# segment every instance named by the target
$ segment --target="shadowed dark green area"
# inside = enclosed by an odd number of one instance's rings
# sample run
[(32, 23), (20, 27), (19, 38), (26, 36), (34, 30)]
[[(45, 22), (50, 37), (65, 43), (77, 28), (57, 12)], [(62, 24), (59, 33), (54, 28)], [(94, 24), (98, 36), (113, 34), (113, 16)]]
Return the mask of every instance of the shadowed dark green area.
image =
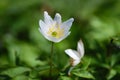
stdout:
[[(74, 20), (71, 30), (71, 34), (65, 39), (59, 43), (54, 44), (53, 68), (53, 80), (93, 80), (91, 79), (100, 80), (119, 80), (120, 78), (120, 22), (120, 0), (0, 0), (0, 80), (49, 80), (49, 59), (51, 48), (51, 43), (43, 37), (43, 35), (38, 31), (39, 25), (39, 20), (42, 19), (43, 21), (43, 14), (45, 10), (54, 18), (55, 13), (60, 13), (63, 21), (65, 21), (73, 16)], [(80, 64), (75, 67), (71, 73), (73, 75), (69, 76), (66, 74), (70, 66), (67, 65), (69, 61), (69, 57), (65, 54), (64, 50), (70, 48), (76, 50), (79, 39), (80, 39), (84, 42), (85, 50), (85, 55), (82, 60)]]

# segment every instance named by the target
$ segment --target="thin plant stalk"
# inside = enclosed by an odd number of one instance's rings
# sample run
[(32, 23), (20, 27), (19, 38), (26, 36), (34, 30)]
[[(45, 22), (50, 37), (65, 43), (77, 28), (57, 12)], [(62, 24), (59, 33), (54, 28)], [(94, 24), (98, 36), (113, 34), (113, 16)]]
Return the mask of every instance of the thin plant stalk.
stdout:
[(50, 70), (49, 75), (51, 80), (52, 80), (52, 66), (53, 68), (52, 58), (53, 54), (54, 42), (51, 42), (51, 48), (50, 61)]

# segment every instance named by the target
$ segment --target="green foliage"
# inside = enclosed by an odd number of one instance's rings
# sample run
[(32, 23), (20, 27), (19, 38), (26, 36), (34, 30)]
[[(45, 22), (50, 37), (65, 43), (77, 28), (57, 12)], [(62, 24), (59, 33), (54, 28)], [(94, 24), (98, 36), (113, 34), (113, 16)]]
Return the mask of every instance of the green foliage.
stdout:
[(65, 76), (61, 76), (58, 80), (73, 80), (69, 77)]
[[(91, 79), (100, 80), (119, 80), (120, 78), (120, 41), (120, 0), (1, 0), (0, 3), (0, 80), (49, 80), (49, 65), (50, 61), (49, 60), (51, 44), (42, 36), (38, 29), (39, 25), (38, 23), (39, 19), (43, 19), (43, 12), (46, 11), (52, 16), (57, 12), (62, 15), (62, 20), (64, 21), (71, 17), (73, 17), (75, 20), (71, 29), (71, 34), (66, 39), (59, 43), (55, 44), (54, 48), (53, 65), (53, 79), (56, 80), (93, 80)], [(67, 65), (67, 62), (69, 62), (69, 58), (64, 52), (64, 50), (69, 48), (76, 49), (77, 42), (80, 38), (83, 40), (85, 47), (85, 57), (83, 57), (81, 63), (74, 68), (71, 73), (71, 76), (68, 76), (67, 72), (68, 72), (70, 65)]]
[(108, 80), (112, 78), (117, 74), (116, 70), (112, 69), (111, 69), (107, 77)]
[(11, 68), (6, 70), (1, 73), (3, 75), (8, 75), (10, 77), (16, 77), (16, 76), (26, 72), (29, 71), (30, 71), (30, 69), (26, 67), (14, 67), (16, 68)]
[(95, 79), (94, 78), (92, 75), (92, 74), (85, 70), (77, 70), (77, 71), (73, 73), (75, 75), (79, 77), (91, 79)]

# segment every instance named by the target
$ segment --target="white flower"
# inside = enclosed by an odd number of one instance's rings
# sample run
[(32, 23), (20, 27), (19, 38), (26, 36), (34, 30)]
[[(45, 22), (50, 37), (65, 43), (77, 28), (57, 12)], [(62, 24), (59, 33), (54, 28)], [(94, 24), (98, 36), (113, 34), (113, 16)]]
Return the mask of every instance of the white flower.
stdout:
[(84, 45), (81, 39), (78, 43), (77, 47), (77, 51), (75, 50), (69, 49), (65, 50), (66, 54), (70, 56), (71, 60), (71, 63), (72, 67), (69, 69), (68, 74), (69, 74), (69, 76), (71, 71), (74, 67), (75, 66), (80, 63), (81, 59), (84, 55)]
[(45, 10), (44, 15), (44, 21), (40, 20), (39, 21), (39, 26), (40, 26), (39, 30), (43, 35), (44, 37), (50, 41), (55, 42), (59, 42), (67, 37), (70, 33), (70, 31), (69, 31), (72, 25), (72, 22), (75, 20), (72, 18), (62, 23), (61, 19), (61, 15), (58, 13), (57, 12), (54, 19), (53, 19), (49, 16), (47, 12)]

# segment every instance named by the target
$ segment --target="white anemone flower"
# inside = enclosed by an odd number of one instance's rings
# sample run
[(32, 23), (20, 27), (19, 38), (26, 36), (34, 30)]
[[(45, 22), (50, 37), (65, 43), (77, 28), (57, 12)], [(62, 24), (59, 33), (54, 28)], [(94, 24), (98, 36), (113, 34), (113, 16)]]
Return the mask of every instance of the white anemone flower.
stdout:
[(71, 60), (70, 62), (72, 67), (69, 69), (68, 74), (69, 76), (71, 71), (76, 65), (78, 65), (80, 63), (81, 59), (84, 55), (84, 45), (82, 41), (83, 40), (79, 40), (78, 44), (77, 45), (77, 51), (75, 50), (69, 49), (65, 50), (65, 53), (70, 56)]
[(61, 15), (58, 13), (57, 12), (54, 19), (50, 18), (52, 17), (50, 16), (49, 15), (45, 10), (44, 15), (44, 20), (45, 21), (39, 20), (39, 26), (40, 26), (39, 30), (45, 38), (49, 40), (50, 41), (55, 42), (59, 42), (66, 38), (70, 33), (70, 31), (69, 31), (71, 27), (74, 20), (75, 19), (71, 18), (68, 20), (62, 23), (61, 19)]

